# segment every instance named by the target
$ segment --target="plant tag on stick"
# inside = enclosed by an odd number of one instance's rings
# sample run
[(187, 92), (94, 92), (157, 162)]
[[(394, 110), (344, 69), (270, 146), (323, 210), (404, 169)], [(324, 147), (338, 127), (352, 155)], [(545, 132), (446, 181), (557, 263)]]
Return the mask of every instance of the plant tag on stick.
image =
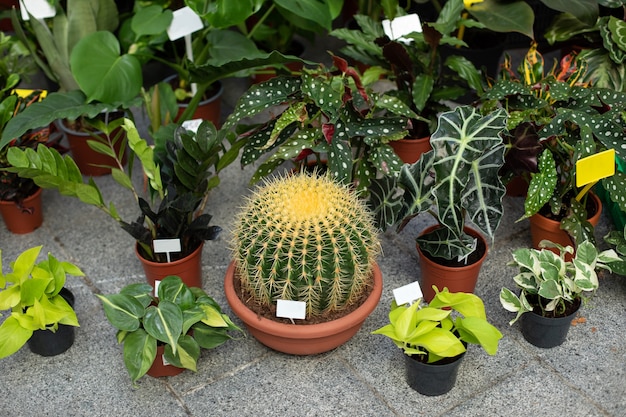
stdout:
[(192, 133), (197, 133), (197, 131), (200, 125), (203, 121), (203, 119), (193, 119), (191, 120), (187, 120), (182, 123), (182, 127), (186, 129), (187, 130), (194, 132)]
[(393, 294), (397, 305), (411, 304), (424, 296), (423, 295), (419, 282), (415, 281), (415, 282), (400, 287), (393, 290)]
[(158, 239), (153, 241), (153, 248), (155, 253), (166, 253), (168, 263), (171, 262), (170, 257), (170, 253), (181, 252), (181, 248), (180, 239)]
[(401, 16), (397, 17), (391, 21), (387, 19), (382, 21), (383, 28), (386, 35), (393, 40), (398, 40), (405, 43), (409, 43), (413, 40), (409, 38), (405, 38), (402, 36), (415, 32), (422, 32), (421, 24), (419, 16), (416, 14), (411, 14), (409, 15)]
[(474, 238), (471, 245), (470, 250), (466, 255), (460, 256), (458, 257), (458, 261), (459, 263), (463, 262), (463, 263), (467, 264), (468, 257), (476, 250), (477, 246), (477, 240), (478, 239)]
[(190, 7), (184, 7), (173, 12), (173, 18), (171, 23), (167, 30), (168, 38), (173, 41), (195, 32), (203, 28), (203, 24), (201, 19)]
[(38, 99), (38, 101), (40, 101), (47, 96), (47, 90), (41, 90), (25, 89), (21, 89), (17, 88), (12, 91), (16, 94), (16, 95), (22, 98), (26, 98), (33, 93), (37, 91), (41, 92), (40, 93)]
[(579, 187), (585, 186), (581, 191), (576, 198), (579, 201), (586, 192), (598, 181), (603, 178), (609, 177), (615, 174), (615, 149), (610, 149), (581, 159), (576, 162), (576, 186)]
[[(20, 8), (21, 16), (24, 21), (29, 20), (30, 17), (29, 14), (38, 19), (42, 19), (56, 16), (56, 11), (54, 7), (49, 0), (20, 0)], [(28, 6), (25, 6), (27, 2)]]
[(277, 302), (276, 317), (289, 318), (294, 324), (293, 319), (306, 319), (306, 302), (289, 300), (283, 300), (279, 299)]

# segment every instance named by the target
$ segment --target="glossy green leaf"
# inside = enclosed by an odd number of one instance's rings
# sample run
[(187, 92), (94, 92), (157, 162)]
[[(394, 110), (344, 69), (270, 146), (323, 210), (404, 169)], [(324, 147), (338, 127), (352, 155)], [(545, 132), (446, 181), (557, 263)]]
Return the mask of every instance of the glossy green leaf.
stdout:
[(97, 294), (97, 297), (102, 301), (105, 314), (111, 324), (118, 329), (131, 332), (137, 330), (140, 326), (140, 320), (144, 315), (144, 306), (134, 297), (129, 295), (123, 294), (101, 295)]
[(161, 358), (156, 358), (157, 348), (157, 340), (151, 336), (142, 329), (139, 329), (125, 336), (123, 352), (124, 362), (130, 377), (133, 382), (137, 381), (140, 378), (149, 370), (153, 362)]
[(150, 335), (158, 340), (173, 346), (174, 354), (176, 353), (176, 342), (182, 333), (183, 321), (183, 317), (182, 312), (179, 306), (169, 301), (164, 300), (159, 302), (158, 306), (151, 306), (146, 309), (143, 323), (145, 329)]

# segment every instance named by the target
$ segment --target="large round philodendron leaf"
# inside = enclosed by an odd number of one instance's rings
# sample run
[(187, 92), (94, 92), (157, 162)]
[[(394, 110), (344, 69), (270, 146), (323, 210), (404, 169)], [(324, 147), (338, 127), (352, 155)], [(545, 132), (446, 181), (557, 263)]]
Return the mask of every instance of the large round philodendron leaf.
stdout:
[(135, 56), (127, 54), (121, 55), (119, 40), (110, 32), (98, 31), (81, 39), (72, 51), (70, 62), (72, 74), (87, 97), (88, 102), (96, 101), (113, 104), (123, 103), (131, 100), (139, 94), (143, 81), (140, 62)]

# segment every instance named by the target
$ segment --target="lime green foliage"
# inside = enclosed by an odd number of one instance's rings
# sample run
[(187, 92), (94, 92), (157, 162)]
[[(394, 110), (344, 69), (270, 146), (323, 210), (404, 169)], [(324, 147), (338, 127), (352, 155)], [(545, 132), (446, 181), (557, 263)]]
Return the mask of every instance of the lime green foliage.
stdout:
[[(584, 241), (577, 247), (575, 257), (570, 261), (565, 260), (567, 255), (571, 256), (575, 250), (570, 246), (564, 247), (545, 240), (539, 243), (542, 249), (521, 248), (513, 252), (513, 260), (509, 265), (519, 267), (519, 274), (513, 277), (517, 287), (521, 289), (519, 297), (506, 287), (502, 289), (500, 295), (501, 304), (507, 310), (518, 314), (509, 324), (513, 324), (525, 312), (533, 311), (533, 307), (538, 307), (543, 315), (550, 313), (558, 315), (565, 311), (566, 305), (582, 297), (583, 292), (591, 292), (596, 290), (599, 284), (596, 272), (596, 268), (605, 269), (611, 271), (610, 263), (621, 261), (616, 252), (611, 249), (599, 253), (594, 245), (588, 241)], [(555, 247), (559, 250), (559, 255), (546, 248)], [(529, 297), (539, 301), (535, 304), (531, 304)]]
[(50, 254), (46, 260), (37, 263), (37, 258), (43, 246), (36, 246), (21, 253), (11, 265), (12, 271), (6, 274), (2, 274), (2, 262), (0, 249), (0, 310), (11, 310), (11, 314), (0, 326), (0, 358), (4, 358), (18, 351), (30, 338), (34, 330), (47, 330), (56, 331), (59, 324), (74, 326), (79, 326), (77, 317), (73, 309), (59, 293), (64, 287), (67, 274), (75, 276), (84, 276), (83, 272), (76, 266), (70, 263), (60, 261)]
[(446, 287), (440, 292), (433, 286), (436, 293), (432, 301), (427, 305), (422, 305), (419, 300), (409, 306), (403, 305), (398, 306), (393, 300), (389, 317), (390, 323), (374, 331), (373, 334), (380, 334), (388, 337), (408, 355), (427, 355), (427, 363), (433, 363), (447, 357), (455, 357), (465, 352), (467, 344), (478, 344), (490, 355), (495, 355), (498, 347), (498, 342), (502, 337), (501, 332), (487, 321), (483, 301), (476, 295), (462, 292), (450, 293)]
[(372, 269), (379, 250), (379, 244), (370, 214), (364, 205), (353, 192), (326, 176), (300, 174), (269, 180), (251, 196), (237, 218), (232, 242), (235, 262), (244, 288), (250, 291), (257, 301), (268, 305), (275, 304), (278, 299), (304, 301), (307, 305), (307, 317), (320, 315), (326, 312), (339, 311), (357, 300), (372, 283)]
[(212, 349), (232, 338), (228, 331), (242, 331), (221, 310), (218, 304), (201, 289), (195, 287), (189, 288), (176, 276), (168, 276), (160, 282), (157, 297), (150, 296), (153, 287), (144, 283), (131, 284), (123, 288), (118, 294), (96, 296), (102, 301), (105, 314), (110, 323), (117, 329), (117, 341), (124, 344), (124, 361), (133, 383), (142, 377), (149, 369), (156, 357), (157, 343), (165, 344), (164, 357), (170, 364), (195, 371), (201, 348)]

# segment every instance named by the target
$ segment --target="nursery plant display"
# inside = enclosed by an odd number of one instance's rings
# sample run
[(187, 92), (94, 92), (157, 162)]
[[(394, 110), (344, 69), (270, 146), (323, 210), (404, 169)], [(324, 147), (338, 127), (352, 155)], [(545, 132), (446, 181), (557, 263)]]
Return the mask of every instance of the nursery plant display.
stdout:
[[(245, 323), (251, 333), (263, 343), (279, 351), (297, 354), (319, 353), (335, 348), (352, 337), (376, 305), (382, 290), (382, 277), (375, 261), (380, 246), (371, 216), (363, 202), (344, 185), (339, 184), (326, 175), (301, 173), (269, 180), (255, 191), (238, 215), (233, 234), (233, 261), (225, 279), (225, 287), (227, 298), (233, 310)], [(275, 323), (277, 304), (282, 300), (300, 302), (305, 314), (299, 318), (302, 322)], [(324, 339), (333, 322), (347, 324), (351, 331), (336, 341)], [(264, 329), (253, 329), (257, 327), (280, 325), (275, 332), (283, 334), (282, 339), (268, 340), (258, 338)], [(312, 340), (304, 339), (310, 331)]]
[[(500, 295), (501, 304), (506, 310), (516, 313), (516, 317), (509, 324), (515, 323), (518, 319), (522, 318), (522, 332), (526, 340), (537, 346), (547, 348), (558, 346), (565, 341), (571, 320), (580, 307), (585, 293), (595, 291), (599, 285), (596, 269), (611, 270), (611, 263), (621, 261), (616, 252), (612, 249), (599, 252), (593, 243), (585, 241), (578, 246), (574, 258), (566, 261), (566, 254), (573, 254), (574, 250), (571, 246), (563, 247), (548, 241), (542, 241), (540, 249), (523, 248), (513, 251), (513, 261), (509, 264), (519, 268), (519, 273), (513, 278), (519, 290), (519, 295), (507, 288), (502, 289)], [(537, 320), (537, 316), (549, 319), (547, 324), (549, 331), (534, 322), (543, 322), (547, 320)], [(551, 324), (551, 320), (561, 320), (562, 326)], [(549, 247), (557, 247), (559, 254), (554, 253)]]
[(2, 265), (0, 257), (0, 310), (11, 310), (10, 315), (0, 324), (0, 358), (10, 356), (33, 338), (39, 338), (39, 332), (56, 333), (61, 337), (37, 344), (31, 351), (47, 356), (57, 355), (68, 349), (74, 342), (73, 326), (80, 326), (73, 305), (73, 295), (65, 287), (66, 275), (83, 276), (83, 272), (75, 265), (68, 262), (60, 261), (49, 253), (46, 260), (36, 262), (43, 246), (36, 246), (22, 252), (11, 265), (12, 271), (5, 274), (1, 271)]
[[(161, 281), (156, 297), (151, 295), (153, 288), (147, 284), (131, 284), (121, 289), (118, 294), (104, 295), (97, 295), (102, 302), (107, 319), (117, 330), (117, 342), (123, 344), (125, 366), (133, 383), (147, 373), (151, 374), (155, 361), (165, 361), (175, 367), (196, 371), (201, 348), (210, 349), (217, 347), (233, 338), (228, 332), (241, 330), (221, 310), (218, 304), (200, 288), (186, 286), (178, 276), (169, 276)], [(157, 350), (160, 345), (163, 350), (161, 356), (157, 357)], [(157, 374), (151, 376), (163, 376)]]

